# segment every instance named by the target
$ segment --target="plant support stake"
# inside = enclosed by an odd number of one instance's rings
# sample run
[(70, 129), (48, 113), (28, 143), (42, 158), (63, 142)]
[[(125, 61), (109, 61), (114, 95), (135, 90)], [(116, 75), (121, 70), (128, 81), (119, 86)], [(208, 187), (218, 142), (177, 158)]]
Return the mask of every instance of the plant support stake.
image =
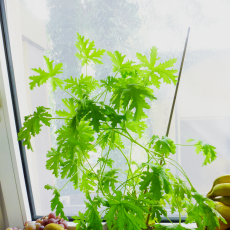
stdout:
[(190, 30), (190, 26), (188, 29), (187, 36), (185, 43), (183, 54), (182, 58), (179, 72), (178, 81), (177, 83), (175, 92), (172, 106), (170, 115), (168, 124), (167, 129), (166, 136), (168, 137), (169, 132), (172, 118), (175, 104), (178, 90), (181, 76), (184, 60), (187, 46), (188, 40)]

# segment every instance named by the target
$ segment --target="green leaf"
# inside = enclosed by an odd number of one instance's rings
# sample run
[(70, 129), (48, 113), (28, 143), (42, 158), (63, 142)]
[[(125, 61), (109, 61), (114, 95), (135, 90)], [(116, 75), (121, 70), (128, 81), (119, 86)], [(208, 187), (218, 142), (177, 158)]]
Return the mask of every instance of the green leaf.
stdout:
[(76, 115), (76, 111), (75, 111), (78, 107), (78, 105), (74, 99), (75, 98), (64, 98), (66, 99), (62, 99), (62, 101), (65, 106), (69, 111), (63, 110), (56, 111), (56, 114), (61, 117), (65, 117), (67, 119), (71, 118)]
[(179, 196), (182, 201), (185, 197), (185, 194), (189, 200), (190, 199), (192, 198), (191, 189), (187, 186), (185, 181), (180, 178), (179, 176), (175, 176), (175, 181), (173, 183), (173, 191), (174, 191), (173, 195), (178, 198)]
[(73, 185), (76, 190), (79, 186), (79, 169), (80, 165), (79, 161), (80, 161), (73, 153), (70, 159), (62, 163), (61, 173), (61, 177), (62, 179), (67, 178), (71, 178), (70, 181), (73, 182)]
[(145, 171), (143, 172), (143, 176), (141, 176), (142, 181), (138, 184), (140, 184), (140, 190), (145, 190), (149, 188), (149, 191), (152, 195), (152, 199), (158, 201), (161, 197), (162, 199), (162, 190), (164, 190), (166, 194), (169, 194), (171, 190), (171, 185), (169, 177), (166, 172), (166, 171), (163, 166), (158, 166), (150, 164), (152, 172)]
[(166, 210), (162, 207), (158, 205), (159, 206), (154, 206), (152, 207), (150, 213), (151, 211), (151, 219), (153, 220), (157, 219), (158, 224), (160, 221), (161, 223), (162, 217), (162, 215), (166, 217), (167, 217), (167, 210)]
[(114, 162), (112, 159), (104, 158), (106, 157), (100, 157), (102, 158), (98, 158), (98, 162), (102, 162), (103, 163), (111, 168), (112, 168), (112, 166)]
[(63, 156), (72, 156), (72, 154), (77, 154), (74, 156), (78, 157), (78, 160), (81, 161), (80, 159), (84, 156), (88, 156), (88, 152), (91, 151), (96, 151), (93, 147), (92, 143), (94, 140), (94, 132), (92, 128), (89, 124), (88, 122), (83, 121), (82, 120), (73, 132), (72, 128), (69, 126), (63, 126), (55, 133), (58, 134), (57, 140), (58, 148), (59, 149), (61, 149)]
[(143, 219), (143, 212), (142, 208), (137, 205), (134, 204), (133, 201), (125, 200), (122, 199), (122, 194), (119, 190), (119, 192), (117, 192), (116, 196), (110, 196), (110, 199), (108, 199), (108, 204), (109, 202), (110, 207), (109, 211), (106, 213), (105, 217), (109, 230), (114, 225), (115, 229), (117, 227), (118, 230), (125, 230), (123, 229), (132, 230), (140, 230), (141, 228), (145, 229), (147, 227), (146, 226)]
[(48, 184), (44, 186), (45, 189), (50, 190), (56, 190), (54, 189), (58, 190), (56, 187)]
[(77, 223), (76, 226), (76, 230), (80, 230), (79, 229), (83, 230), (87, 230), (87, 227), (85, 221), (85, 214), (80, 212), (79, 210), (79, 216), (72, 216), (73, 220), (74, 218), (73, 222), (76, 223)]
[(160, 139), (157, 135), (153, 135), (151, 139), (150, 140), (149, 144), (149, 148), (151, 148), (153, 144), (153, 149), (157, 152), (167, 157), (171, 154), (175, 154), (176, 152), (176, 146), (173, 141), (166, 136), (162, 136), (162, 139)]
[(51, 208), (52, 212), (56, 207), (56, 212), (55, 212), (57, 216), (60, 215), (60, 217), (68, 221), (68, 219), (65, 215), (63, 209), (64, 207), (59, 198), (60, 198), (60, 195), (58, 191), (56, 190), (54, 190), (53, 194), (55, 195), (53, 199), (51, 201)]
[(201, 141), (199, 141), (193, 146), (197, 149), (195, 150), (198, 155), (201, 151), (205, 157), (204, 161), (202, 165), (203, 166), (209, 164), (215, 160), (217, 156), (216, 156), (217, 154), (215, 150), (216, 148), (213, 146), (205, 143)]
[(71, 77), (68, 79), (63, 80), (66, 82), (65, 89), (70, 89), (73, 94), (77, 96), (78, 96), (79, 99), (83, 99), (85, 95), (87, 95), (89, 94), (96, 89), (99, 85), (97, 80), (96, 80), (91, 76), (86, 76), (84, 77), (82, 73), (79, 79), (75, 78), (74, 79)]
[(110, 189), (112, 189), (115, 193), (115, 183), (119, 182), (117, 180), (118, 176), (115, 176), (119, 170), (120, 169), (112, 169), (108, 171), (103, 174), (101, 178), (101, 183), (103, 187), (103, 191), (108, 194), (110, 193)]
[(42, 125), (42, 123), (46, 125), (46, 126), (50, 126), (50, 121), (52, 116), (46, 111), (49, 109), (42, 106), (36, 107), (37, 111), (35, 111), (33, 115), (30, 115), (25, 117), (25, 121), (23, 124), (23, 126), (18, 134), (18, 140), (23, 140), (24, 138), (23, 145), (27, 146), (27, 149), (31, 149), (33, 152), (33, 149), (31, 143), (31, 135), (34, 136), (40, 133)]
[(86, 217), (87, 216), (86, 222), (88, 223), (87, 229), (90, 230), (101, 230), (103, 229), (102, 222), (99, 212), (97, 210), (97, 206), (95, 204), (91, 204), (87, 202), (85, 202), (87, 208), (86, 215), (87, 213)]
[(80, 52), (75, 54), (82, 62), (82, 66), (86, 65), (84, 64), (88, 65), (90, 61), (94, 62), (96, 64), (104, 64), (98, 59), (101, 59), (103, 54), (105, 53), (105, 51), (104, 49), (100, 49), (96, 50), (94, 43), (94, 41), (90, 42), (89, 43), (89, 39), (85, 40), (85, 37), (80, 35), (81, 34), (77, 33), (77, 38), (78, 40), (75, 45)]
[(143, 86), (131, 84), (128, 84), (125, 88), (121, 87), (117, 88), (114, 92), (111, 98), (111, 103), (115, 105), (114, 108), (118, 110), (118, 114), (122, 104), (122, 106), (125, 111), (128, 109), (131, 111), (135, 107), (134, 120), (140, 120), (141, 118), (145, 116), (144, 109), (149, 109), (150, 107), (145, 100), (145, 98), (154, 99), (156, 99), (148, 88)]
[(132, 66), (135, 62), (131, 61), (128, 60), (128, 61), (124, 63), (124, 58), (125, 60), (126, 55), (123, 55), (117, 51), (114, 52), (114, 54), (108, 51), (107, 50), (107, 54), (110, 56), (112, 63), (113, 61), (113, 72), (120, 72), (120, 73), (124, 78), (126, 73), (130, 73), (135, 72), (135, 68), (136, 67)]
[(53, 62), (55, 61), (50, 61), (48, 57), (44, 56), (43, 56), (46, 62), (48, 70), (48, 72), (45, 71), (40, 68), (39, 69), (33, 68), (32, 70), (38, 73), (40, 75), (28, 77), (32, 80), (30, 83), (30, 89), (32, 90), (36, 85), (39, 86), (47, 82), (48, 79), (52, 80), (51, 81), (52, 90), (55, 91), (57, 87), (58, 86), (62, 87), (61, 86), (63, 83), (64, 82), (60, 79), (56, 77), (53, 76), (57, 76), (55, 75), (62, 73), (62, 68), (63, 64), (61, 63), (60, 63), (53, 65)]
[[(202, 228), (207, 227), (207, 229), (214, 230), (219, 226), (219, 221), (217, 215), (216, 217), (216, 212), (214, 209), (214, 202), (211, 200), (202, 196), (202, 195), (198, 193), (194, 193), (193, 197), (196, 201), (197, 202), (196, 204), (192, 206), (187, 210), (188, 216), (186, 219), (186, 223), (191, 223), (196, 222), (199, 227), (199, 229), (204, 229)], [(223, 221), (225, 220), (222, 217)]]
[(125, 123), (125, 127), (132, 131), (134, 133), (138, 134), (139, 138), (141, 138), (143, 133), (144, 133), (147, 127), (147, 125), (145, 121), (134, 121), (134, 116), (132, 112), (131, 111), (127, 111), (126, 115), (126, 119), (127, 119)]
[(82, 176), (82, 178), (80, 186), (80, 191), (84, 191), (87, 195), (89, 192), (90, 191), (94, 191), (97, 184), (96, 185), (95, 180), (98, 180), (97, 175), (96, 177), (95, 173), (89, 171), (85, 171)]
[(142, 71), (141, 75), (142, 74), (144, 78), (144, 82), (148, 83), (149, 81), (158, 88), (160, 87), (161, 81), (159, 80), (163, 79), (163, 82), (169, 84), (173, 83), (175, 85), (177, 81), (176, 78), (178, 77), (173, 74), (177, 73), (177, 70), (171, 69), (167, 69), (173, 67), (176, 61), (176, 59), (171, 59), (160, 64), (156, 66), (156, 61), (160, 59), (157, 56), (157, 49), (156, 47), (152, 47), (150, 53), (150, 58), (149, 62), (146, 56), (139, 53), (137, 53), (136, 57), (140, 60), (141, 64), (138, 66), (146, 68)]
[(122, 121), (126, 120), (126, 116), (124, 115), (120, 115), (116, 113), (114, 109), (109, 106), (106, 105), (102, 103), (103, 107), (104, 105), (104, 109), (103, 111), (104, 113), (107, 117), (107, 121), (110, 122), (111, 122), (111, 126), (114, 128), (118, 126), (117, 125), (122, 123)]
[(68, 221), (68, 219), (65, 215), (63, 209), (64, 207), (59, 198), (60, 198), (60, 194), (58, 190), (57, 188), (56, 190), (56, 187), (48, 185), (45, 185), (45, 189), (49, 190), (51, 189), (55, 190), (53, 192), (54, 197), (51, 201), (51, 208), (52, 212), (56, 207), (56, 212), (55, 212), (57, 216), (60, 215), (60, 217)]
[(156, 230), (188, 230), (189, 228), (184, 227), (178, 224), (167, 225), (155, 224), (154, 227)]
[(102, 84), (101, 83), (101, 87), (105, 87), (107, 91), (108, 90), (110, 92), (113, 90), (116, 84), (117, 82), (118, 84), (118, 81), (115, 77), (109, 76), (104, 80), (100, 80)]
[(98, 140), (100, 143), (101, 148), (104, 149), (108, 146), (112, 149), (116, 149), (117, 147), (124, 148), (124, 146), (120, 136), (116, 131), (117, 130), (109, 128), (106, 126), (102, 126), (102, 131), (103, 129), (106, 131), (101, 132), (98, 137)]
[(57, 151), (53, 148), (52, 147), (50, 152), (49, 150), (46, 156), (48, 157), (46, 158), (50, 158), (46, 161), (46, 167), (48, 170), (52, 170), (53, 171), (52, 173), (56, 176), (54, 177), (58, 177), (59, 173), (60, 165), (62, 165), (63, 161), (63, 157), (61, 153)]
[(88, 100), (86, 106), (82, 105), (78, 110), (77, 113), (77, 117), (79, 121), (84, 117), (84, 119), (90, 121), (90, 125), (92, 125), (94, 130), (97, 132), (99, 132), (99, 128), (101, 125), (101, 121), (106, 121), (106, 117), (104, 113), (104, 109), (102, 107), (95, 104), (94, 101), (90, 100)]

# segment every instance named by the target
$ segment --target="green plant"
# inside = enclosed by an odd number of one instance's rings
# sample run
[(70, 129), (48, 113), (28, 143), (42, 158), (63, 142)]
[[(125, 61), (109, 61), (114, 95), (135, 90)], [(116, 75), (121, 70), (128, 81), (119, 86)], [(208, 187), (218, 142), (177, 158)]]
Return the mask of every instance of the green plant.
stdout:
[[(117, 51), (113, 53), (107, 51), (113, 64), (114, 76), (108, 76), (99, 82), (92, 77), (87, 75), (87, 67), (91, 62), (95, 64), (103, 64), (101, 60), (106, 51), (94, 48), (94, 43), (77, 34), (76, 48), (80, 51), (75, 54), (85, 68), (85, 74), (81, 74), (79, 78), (70, 77), (64, 80), (59, 79), (57, 75), (62, 72), (62, 63), (55, 64), (44, 56), (48, 68), (47, 72), (41, 69), (33, 69), (38, 75), (30, 77), (30, 90), (49, 81), (54, 92), (58, 87), (65, 92), (67, 97), (62, 99), (67, 110), (56, 111), (57, 117), (53, 117), (49, 112), (49, 108), (38, 107), (34, 114), (26, 117), (24, 124), (18, 135), (19, 140), (24, 140), (23, 144), (32, 150), (31, 137), (39, 134), (43, 124), (49, 126), (52, 119), (63, 119), (63, 126), (56, 131), (57, 137), (57, 149), (52, 148), (48, 153), (46, 168), (51, 171), (57, 177), (66, 178), (73, 183), (75, 189), (80, 188), (85, 194), (87, 211), (74, 217), (78, 229), (102, 229), (102, 220), (106, 220), (109, 229), (130, 230), (146, 229), (155, 223), (154, 228), (166, 228), (159, 224), (162, 215), (167, 218), (166, 206), (171, 206), (171, 212), (179, 211), (179, 224), (167, 228), (184, 229), (181, 225), (181, 213), (187, 213), (186, 223), (196, 222), (201, 230), (206, 226), (210, 229), (214, 229), (219, 225), (218, 218), (223, 218), (215, 211), (213, 201), (200, 195), (195, 189), (181, 166), (169, 156), (176, 154), (176, 144), (166, 136), (160, 137), (154, 135), (143, 146), (141, 138), (146, 129), (146, 111), (150, 108), (149, 101), (156, 100), (152, 86), (160, 88), (161, 83), (176, 84), (177, 80), (176, 74), (177, 70), (172, 69), (176, 59), (172, 59), (158, 64), (157, 48), (152, 47), (150, 51), (150, 59), (139, 53), (135, 54), (139, 63), (129, 60), (125, 61), (125, 56)], [(215, 147), (198, 140), (194, 145), (197, 154), (202, 152), (205, 157), (204, 166), (216, 159)], [(61, 190), (54, 186), (46, 185), (44, 188), (53, 190), (54, 197), (51, 201), (51, 210), (56, 209), (56, 214), (66, 219), (63, 210), (63, 206), (59, 199)], [(114, 168), (111, 156), (114, 149), (117, 158), (124, 157), (127, 167), (123, 170)], [(135, 146), (139, 146), (147, 157), (145, 161), (138, 163), (133, 161), (133, 150)], [(96, 164), (89, 163), (90, 155), (92, 151), (102, 153)], [(173, 175), (169, 169), (169, 165), (177, 168), (184, 177), (185, 181), (178, 176)], [(121, 172), (127, 178), (123, 181), (119, 181), (118, 176)], [(129, 141), (131, 147), (125, 147), (123, 143)], [(92, 198), (89, 193), (96, 192), (96, 196)], [(104, 211), (98, 212), (99, 207), (104, 207)], [(102, 89), (99, 94), (97, 89)]]

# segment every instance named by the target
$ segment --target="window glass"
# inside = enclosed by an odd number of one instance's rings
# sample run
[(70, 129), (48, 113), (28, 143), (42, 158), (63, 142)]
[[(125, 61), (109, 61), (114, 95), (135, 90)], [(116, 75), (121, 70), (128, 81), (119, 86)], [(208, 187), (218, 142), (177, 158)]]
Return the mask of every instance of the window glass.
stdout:
[[(210, 189), (213, 180), (220, 175), (230, 173), (228, 165), (230, 160), (228, 152), (229, 140), (228, 126), (230, 119), (230, 109), (228, 102), (230, 98), (229, 91), (230, 83), (229, 79), (230, 43), (229, 45), (230, 35), (227, 30), (230, 20), (229, 10), (230, 2), (226, 0), (215, 1), (161, 0), (154, 1), (148, 0), (123, 0), (117, 1), (109, 0), (70, 0), (66, 1), (58, 0), (15, 0), (19, 7), (14, 20), (15, 25), (19, 25), (17, 32), (12, 25), (13, 19), (9, 24), (12, 45), (18, 44), (17, 50), (22, 57), (14, 60), (15, 65), (23, 65), (23, 75), (16, 75), (17, 90), (19, 95), (19, 104), (22, 116), (32, 114), (36, 107), (40, 105), (52, 108), (52, 112), (64, 108), (61, 98), (67, 96), (59, 90), (51, 92), (49, 84), (30, 91), (29, 86), (29, 77), (36, 74), (31, 68), (46, 68), (44, 62), (43, 55), (50, 57), (56, 63), (63, 62), (64, 73), (60, 75), (61, 80), (71, 76), (79, 77), (83, 69), (74, 54), (78, 51), (75, 46), (77, 32), (94, 41), (96, 48), (102, 48), (112, 52), (117, 50), (126, 55), (128, 59), (137, 60), (136, 52), (148, 55), (151, 47), (156, 46), (162, 62), (171, 58), (177, 58), (175, 69), (179, 69), (188, 27), (190, 26), (191, 30), (176, 104), (169, 136), (177, 143), (185, 144), (186, 140), (190, 138), (202, 140), (217, 147), (218, 158), (216, 162), (206, 167), (202, 167), (203, 156), (196, 155), (193, 148), (178, 147), (177, 152), (174, 158), (181, 164), (198, 191), (205, 195)], [(65, 180), (54, 178), (52, 174), (45, 169), (47, 151), (52, 147), (56, 147), (56, 138), (55, 131), (62, 125), (62, 121), (53, 121), (50, 128), (44, 127), (40, 135), (33, 139), (34, 152), (27, 151), (27, 155), (36, 211), (37, 215), (46, 215), (50, 210), (50, 202), (53, 193), (44, 189), (44, 184), (54, 184), (60, 188), (65, 184)], [(144, 137), (143, 141), (155, 134), (161, 136), (166, 134), (167, 126), (174, 94), (175, 86), (163, 84), (160, 89), (153, 89), (158, 100), (153, 102), (149, 111), (148, 130)], [(65, 214), (71, 216), (85, 209), (84, 198), (80, 190), (74, 190), (72, 185), (68, 184), (61, 192), (61, 199), (64, 205)], [(112, 74), (110, 57), (105, 55), (103, 59), (104, 67), (91, 65), (88, 73), (98, 80), (103, 79)], [(115, 164), (119, 167), (126, 167), (122, 157), (118, 157), (114, 151)], [(144, 160), (139, 148), (135, 148), (134, 161)], [(95, 152), (91, 157), (91, 162), (96, 162), (100, 154)], [(8, 10), (11, 11), (12, 1), (8, 0)], [(22, 109), (26, 106), (26, 110)]]

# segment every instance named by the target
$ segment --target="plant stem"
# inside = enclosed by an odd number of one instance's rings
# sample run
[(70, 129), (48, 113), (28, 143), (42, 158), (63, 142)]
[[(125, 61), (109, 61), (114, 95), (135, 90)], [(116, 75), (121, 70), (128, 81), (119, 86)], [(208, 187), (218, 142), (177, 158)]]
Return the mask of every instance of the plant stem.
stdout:
[(98, 103), (99, 100), (103, 95), (106, 91), (102, 91), (104, 92), (102, 93), (101, 94), (97, 100)]
[(104, 100), (104, 104), (105, 102), (108, 91), (107, 89), (106, 91), (105, 97)]
[[(128, 181), (133, 179), (142, 175), (143, 174), (139, 174), (130, 178), (124, 182), (114, 190), (118, 190), (119, 188), (124, 186), (127, 182)], [(114, 193), (113, 192), (113, 194), (114, 194)]]
[(103, 188), (101, 183), (101, 179), (98, 175), (98, 174), (95, 173), (94, 169), (89, 162), (87, 157), (85, 156), (83, 152), (82, 152), (89, 166), (94, 174), (96, 175), (98, 179), (98, 183), (99, 183), (102, 194), (106, 197), (105, 192), (104, 194)]
[(61, 90), (62, 90), (68, 94), (72, 97), (78, 100), (78, 99), (67, 91), (62, 87), (62, 84), (61, 86), (58, 82), (57, 84)]
[(69, 179), (59, 191), (60, 194), (60, 190), (61, 192), (68, 183), (69, 183), (72, 178), (73, 177), (79, 172), (75, 172), (73, 176)]
[(133, 174), (132, 173), (131, 166), (128, 159), (124, 153), (121, 149), (117, 144), (115, 144), (116, 146), (120, 151), (126, 160), (127, 163), (130, 171), (131, 173), (132, 176)]
[(125, 130), (125, 131), (129, 136), (129, 137), (126, 135), (122, 133), (116, 131), (117, 133), (125, 137), (134, 143), (138, 145), (143, 148), (146, 152), (149, 152), (149, 149), (146, 148), (139, 143), (135, 141), (132, 137), (128, 132), (128, 131)]
[[(180, 171), (184, 172), (182, 173), (185, 177), (189, 183), (191, 187), (192, 190), (195, 191), (196, 191), (192, 184), (187, 175), (183, 169), (180, 165), (181, 164), (177, 164), (179, 163), (174, 160), (170, 158), (167, 158), (170, 160), (174, 162), (179, 166), (181, 170)], [(176, 165), (175, 167), (177, 168)]]
[[(146, 221), (146, 225), (148, 228), (148, 224), (150, 217), (150, 213), (149, 213), (147, 217)], [(151, 206), (149, 209), (149, 212), (151, 211)]]
[(104, 93), (105, 91), (106, 93), (106, 90), (101, 93), (92, 98), (92, 100), (93, 100), (99, 96), (99, 95), (103, 95)]
[[(129, 159), (130, 163), (130, 167), (131, 165), (131, 161), (132, 147), (132, 143), (133, 143), (131, 140), (130, 156), (129, 158), (131, 159)], [(125, 185), (124, 194), (125, 195), (126, 190), (127, 186), (127, 182)], [(128, 180), (130, 171), (128, 171), (127, 178), (126, 182)], [(134, 192), (135, 190), (135, 185), (134, 185), (133, 190)], [(134, 181), (133, 183), (134, 184)]]
[[(103, 162), (102, 168), (102, 172), (101, 175), (103, 175), (105, 168), (106, 164)], [(106, 161), (108, 158), (109, 154), (111, 150), (111, 148), (109, 148), (108, 152), (106, 153), (107, 157), (106, 155)]]

